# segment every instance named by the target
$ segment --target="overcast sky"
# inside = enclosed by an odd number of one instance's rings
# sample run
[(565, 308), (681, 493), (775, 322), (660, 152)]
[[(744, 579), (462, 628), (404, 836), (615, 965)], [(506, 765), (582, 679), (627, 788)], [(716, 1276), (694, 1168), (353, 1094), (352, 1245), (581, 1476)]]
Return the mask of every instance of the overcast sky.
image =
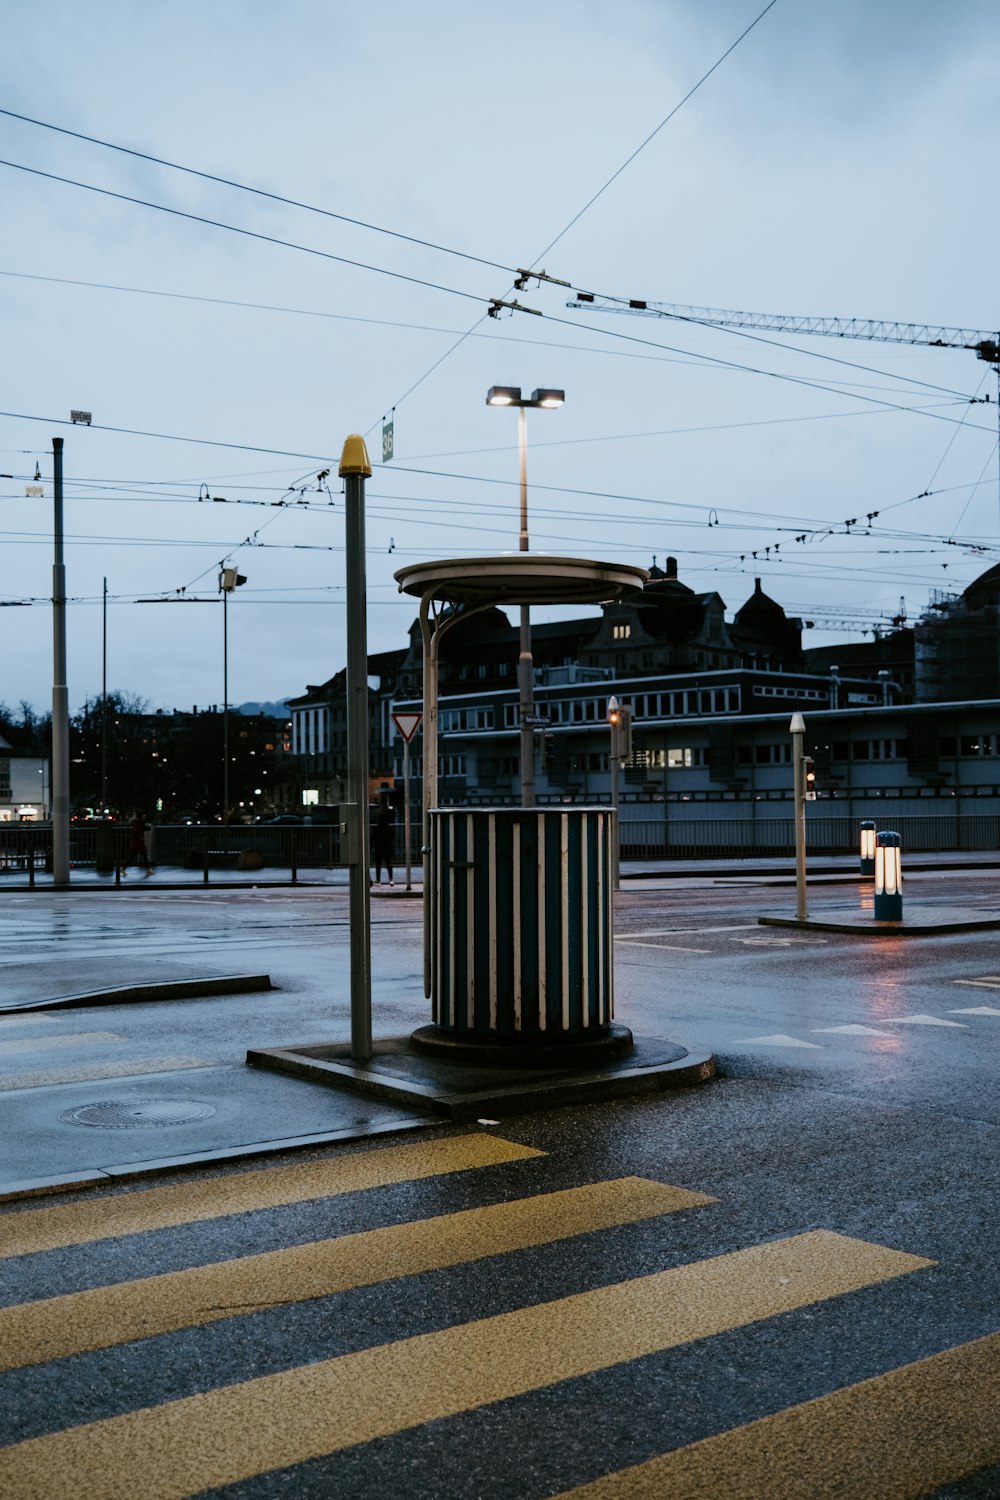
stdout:
[[(89, 8), (56, 0), (6, 0), (0, 108), (391, 231), (285, 205), (0, 114), (0, 245), (3, 346), (0, 440), (3, 564), (0, 599), (32, 606), (2, 609), (2, 701), (51, 702), (52, 436), (65, 438), (70, 705), (101, 691), (103, 581), (106, 577), (108, 685), (169, 708), (222, 702), (222, 617), (216, 579), (223, 559), (248, 577), (229, 609), (230, 701), (284, 699), (328, 678), (344, 664), (344, 509), (335, 467), (347, 433), (365, 432), (375, 470), (368, 486), (369, 649), (403, 645), (414, 611), (391, 577), (407, 561), (517, 549), (516, 415), (484, 405), (490, 384), (565, 387), (564, 409), (528, 413), (531, 548), (643, 565), (676, 555), (682, 580), (739, 608), (757, 577), (787, 611), (817, 621), (806, 642), (821, 644), (905, 610), (914, 620), (935, 590), (958, 590), (1000, 558), (996, 374), (971, 351), (767, 333), (757, 337), (657, 319), (567, 310), (571, 290), (751, 312), (873, 318), (997, 330), (999, 13), (995, 0), (778, 0), (686, 103), (681, 100), (759, 15), (766, 0), (552, 0), (529, 13), (444, 0), (432, 4), (239, 0), (101, 0)], [(572, 287), (530, 284), (516, 299), (545, 315), (484, 316), (490, 298), (510, 298), (514, 267), (543, 268)], [(172, 208), (173, 215), (35, 175), (43, 172)], [(381, 422), (394, 409), (395, 458), (381, 466)], [(191, 214), (307, 248), (296, 250), (180, 216)], [(137, 604), (184, 589), (208, 604)], [(66, 426), (71, 408), (92, 411), (93, 427)], [(39, 469), (42, 498), (24, 496)]]

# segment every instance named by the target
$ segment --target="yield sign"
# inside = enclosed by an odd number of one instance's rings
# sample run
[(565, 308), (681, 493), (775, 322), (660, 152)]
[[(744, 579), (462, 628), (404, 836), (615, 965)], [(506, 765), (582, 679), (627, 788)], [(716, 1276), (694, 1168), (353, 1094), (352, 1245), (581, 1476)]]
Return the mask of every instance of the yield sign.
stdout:
[(406, 743), (410, 742), (420, 725), (422, 718), (422, 712), (393, 712), (391, 717), (398, 731)]

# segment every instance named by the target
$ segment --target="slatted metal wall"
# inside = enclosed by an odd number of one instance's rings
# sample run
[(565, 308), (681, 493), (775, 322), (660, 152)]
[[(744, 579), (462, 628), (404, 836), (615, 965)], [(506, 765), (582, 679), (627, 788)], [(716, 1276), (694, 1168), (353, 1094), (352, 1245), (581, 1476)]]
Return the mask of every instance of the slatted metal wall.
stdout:
[(534, 809), (447, 809), (431, 812), (431, 987), (434, 1023), (445, 1029), (489, 1037), (541, 1041), (591, 1035), (613, 1020), (613, 981), (611, 861), (614, 815), (608, 808)]

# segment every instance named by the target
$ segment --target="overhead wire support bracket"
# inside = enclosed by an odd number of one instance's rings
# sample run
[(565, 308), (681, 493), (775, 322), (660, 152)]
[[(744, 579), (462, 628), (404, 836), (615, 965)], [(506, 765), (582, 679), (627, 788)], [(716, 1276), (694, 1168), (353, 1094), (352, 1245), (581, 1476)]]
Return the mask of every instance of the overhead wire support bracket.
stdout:
[(497, 298), (492, 298), (486, 314), (493, 318), (500, 318), (502, 308), (512, 312), (517, 311), (528, 313), (537, 316), (542, 316), (541, 311), (524, 306), (516, 300), (508, 300)]
[(516, 290), (523, 290), (527, 287), (529, 280), (534, 280), (540, 285), (543, 281), (552, 284), (565, 287), (571, 287), (573, 283), (552, 276), (543, 270), (537, 271), (518, 267), (517, 276), (514, 285)]

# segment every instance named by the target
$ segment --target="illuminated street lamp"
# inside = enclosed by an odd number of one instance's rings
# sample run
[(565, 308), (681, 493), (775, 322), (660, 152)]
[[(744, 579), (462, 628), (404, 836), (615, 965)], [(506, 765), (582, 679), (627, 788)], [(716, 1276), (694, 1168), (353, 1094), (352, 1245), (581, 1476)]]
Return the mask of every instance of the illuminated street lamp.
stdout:
[[(520, 738), (521, 798), (523, 806), (535, 806), (533, 671), (529, 605), (521, 604), (520, 609), (520, 629), (518, 670)], [(487, 393), (486, 403), (492, 406), (515, 407), (518, 411), (518, 429), (520, 501), (519, 551), (529, 551), (527, 508), (527, 436), (526, 412), (528, 408), (556, 409), (565, 403), (565, 391), (552, 388), (536, 388), (529, 399), (522, 397), (521, 388), (512, 386), (492, 386)]]
[(860, 825), (860, 875), (865, 876), (873, 876), (875, 872), (876, 844), (876, 824), (872, 821), (863, 821)]

